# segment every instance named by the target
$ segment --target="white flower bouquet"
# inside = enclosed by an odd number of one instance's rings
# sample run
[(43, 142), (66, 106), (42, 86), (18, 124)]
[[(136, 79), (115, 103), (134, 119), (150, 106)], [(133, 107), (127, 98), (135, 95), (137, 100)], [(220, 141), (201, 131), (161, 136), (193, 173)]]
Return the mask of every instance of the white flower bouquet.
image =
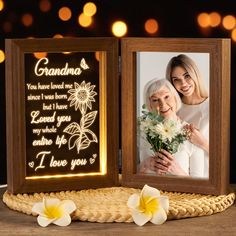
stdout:
[(189, 131), (182, 126), (181, 122), (177, 120), (165, 119), (154, 111), (147, 111), (145, 105), (143, 105), (143, 112), (142, 110), (143, 115), (138, 119), (139, 130), (143, 133), (144, 133), (147, 140), (150, 144), (151, 145), (151, 149), (155, 152), (157, 152), (163, 149), (167, 151), (172, 154), (178, 151), (179, 145), (188, 139)]

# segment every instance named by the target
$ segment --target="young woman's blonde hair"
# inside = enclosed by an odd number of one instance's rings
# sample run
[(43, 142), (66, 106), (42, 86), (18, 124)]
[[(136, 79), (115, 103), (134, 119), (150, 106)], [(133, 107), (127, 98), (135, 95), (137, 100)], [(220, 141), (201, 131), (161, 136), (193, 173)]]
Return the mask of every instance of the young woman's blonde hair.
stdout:
[[(166, 78), (173, 84), (171, 75), (174, 68), (178, 66), (181, 67), (187, 71), (189, 75), (193, 80), (195, 84), (196, 93), (201, 97), (203, 98), (207, 98), (208, 96), (208, 91), (204, 83), (204, 81), (201, 75), (197, 66), (193, 60), (191, 58), (184, 54), (179, 54), (179, 55), (172, 58), (171, 59), (168, 64), (166, 70)], [(182, 94), (179, 95), (182, 96)]]
[(144, 101), (148, 109), (148, 110), (152, 111), (151, 110), (150, 98), (162, 88), (165, 87), (169, 90), (174, 97), (176, 102), (176, 113), (181, 107), (182, 103), (180, 97), (178, 93), (171, 83), (166, 79), (162, 79), (154, 78), (145, 85), (144, 90), (143, 97), (144, 95)]

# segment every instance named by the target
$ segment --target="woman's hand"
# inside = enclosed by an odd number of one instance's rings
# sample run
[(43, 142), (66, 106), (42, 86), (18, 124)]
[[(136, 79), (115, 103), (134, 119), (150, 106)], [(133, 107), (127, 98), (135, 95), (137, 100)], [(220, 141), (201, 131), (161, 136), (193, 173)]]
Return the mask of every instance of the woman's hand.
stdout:
[(184, 172), (177, 162), (175, 158), (168, 152), (165, 150), (163, 149), (156, 153), (156, 156), (152, 156), (147, 158), (143, 161), (140, 163), (139, 170), (140, 173), (149, 173), (150, 170), (156, 172), (157, 175), (164, 175), (168, 173), (170, 174), (177, 175), (187, 176), (188, 174)]
[(209, 141), (200, 133), (199, 129), (198, 129), (192, 124), (188, 125), (185, 125), (187, 126), (185, 127), (191, 131), (191, 134), (189, 136), (189, 141), (195, 145), (199, 147), (209, 154)]
[(151, 156), (147, 158), (140, 163), (139, 170), (140, 173), (149, 173), (150, 170), (156, 172), (157, 170), (157, 162), (155, 156)]
[(168, 166), (163, 163), (165, 162), (160, 163), (157, 156), (150, 156), (141, 162), (139, 168), (139, 173), (145, 173), (143, 174), (150, 173), (150, 171), (156, 172), (157, 175), (163, 175), (167, 173), (168, 171)]
[(158, 164), (156, 164), (157, 170), (158, 168), (157, 173), (164, 174), (169, 173), (174, 175), (178, 175), (187, 176), (188, 174), (184, 172), (176, 160), (170, 153), (163, 149), (162, 149), (157, 153), (156, 160)]

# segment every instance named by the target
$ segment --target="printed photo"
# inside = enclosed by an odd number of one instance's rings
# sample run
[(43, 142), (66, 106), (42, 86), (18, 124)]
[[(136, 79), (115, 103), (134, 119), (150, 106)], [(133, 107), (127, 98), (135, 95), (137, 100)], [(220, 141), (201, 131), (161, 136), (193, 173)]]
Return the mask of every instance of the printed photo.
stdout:
[(137, 52), (137, 59), (137, 145), (138, 149), (137, 162), (137, 173), (148, 175), (171, 176), (209, 179), (209, 103), (210, 99), (209, 92), (209, 84), (210, 70), (209, 53), (169, 52)]

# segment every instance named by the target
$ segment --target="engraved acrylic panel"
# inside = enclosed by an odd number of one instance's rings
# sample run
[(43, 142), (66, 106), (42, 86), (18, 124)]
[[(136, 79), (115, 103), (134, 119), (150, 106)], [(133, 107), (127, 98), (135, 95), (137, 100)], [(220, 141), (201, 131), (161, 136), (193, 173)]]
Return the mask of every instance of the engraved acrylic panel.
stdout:
[(57, 177), (61, 175), (75, 175), (83, 173), (100, 172), (99, 155), (99, 142), (98, 144), (99, 131), (99, 63), (95, 57), (95, 53), (91, 52), (85, 53), (73, 53), (69, 54), (57, 53), (48, 53), (46, 58), (37, 59), (31, 54), (25, 54), (25, 85), (26, 129), (26, 135), (27, 163), (26, 167), (27, 178), (39, 177), (44, 176)]

